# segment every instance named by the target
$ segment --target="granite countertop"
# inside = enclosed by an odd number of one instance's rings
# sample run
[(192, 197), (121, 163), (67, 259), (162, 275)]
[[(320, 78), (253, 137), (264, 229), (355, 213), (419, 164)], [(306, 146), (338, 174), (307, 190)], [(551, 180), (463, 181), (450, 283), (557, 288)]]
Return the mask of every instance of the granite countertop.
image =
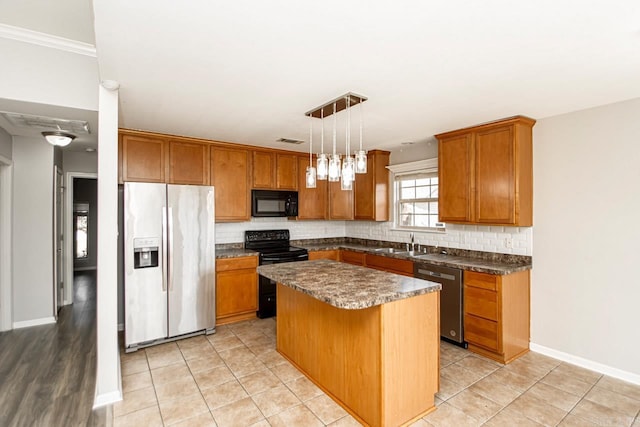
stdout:
[(417, 253), (414, 256), (401, 249), (397, 249), (398, 252), (391, 253), (375, 250), (379, 247), (347, 243), (320, 243), (318, 244), (298, 244), (297, 246), (302, 247), (310, 251), (333, 250), (346, 250), (412, 261), (416, 263), (422, 263), (457, 268), (464, 270), (499, 275), (506, 275), (525, 270), (529, 270), (533, 267), (530, 262), (523, 262), (516, 256), (510, 256), (506, 254), (495, 254), (497, 259), (487, 259), (467, 256)]
[(293, 262), (259, 266), (258, 273), (270, 279), (304, 293), (335, 307), (343, 309), (362, 309), (424, 294), (441, 290), (441, 285), (437, 283), (329, 260), (316, 260), (312, 261)]
[(233, 258), (249, 256), (258, 256), (258, 252), (250, 250), (247, 250), (243, 248), (231, 248), (227, 249), (216, 249), (216, 259)]

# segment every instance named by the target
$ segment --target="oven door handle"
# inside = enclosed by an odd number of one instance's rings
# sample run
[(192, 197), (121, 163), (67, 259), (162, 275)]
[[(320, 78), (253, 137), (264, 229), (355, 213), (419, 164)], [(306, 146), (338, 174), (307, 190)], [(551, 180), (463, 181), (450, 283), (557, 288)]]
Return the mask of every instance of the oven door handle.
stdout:
[(308, 258), (308, 254), (303, 254), (293, 257), (281, 258), (283, 257), (270, 257), (264, 256), (260, 259), (264, 262), (293, 262), (299, 260), (307, 260)]

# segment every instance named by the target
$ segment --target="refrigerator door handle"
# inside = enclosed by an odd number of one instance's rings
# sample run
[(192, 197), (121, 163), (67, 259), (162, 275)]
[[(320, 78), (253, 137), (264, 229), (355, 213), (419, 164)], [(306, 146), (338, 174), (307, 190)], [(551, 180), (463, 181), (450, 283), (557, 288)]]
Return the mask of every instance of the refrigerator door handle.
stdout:
[[(168, 251), (170, 255), (168, 256), (173, 256), (173, 215), (173, 211), (172, 207), (168, 207), (168, 221), (167, 234), (168, 232), (167, 241)], [(169, 291), (172, 291), (173, 287), (173, 270), (172, 266), (169, 266), (168, 271), (168, 283)], [(171, 262), (171, 260), (168, 261)]]
[(167, 266), (167, 251), (165, 246), (167, 241), (167, 218), (166, 209), (163, 208), (162, 213), (162, 243), (163, 241), (162, 250), (162, 269), (164, 273), (162, 275), (162, 290), (163, 292), (167, 290), (167, 280), (166, 276)]

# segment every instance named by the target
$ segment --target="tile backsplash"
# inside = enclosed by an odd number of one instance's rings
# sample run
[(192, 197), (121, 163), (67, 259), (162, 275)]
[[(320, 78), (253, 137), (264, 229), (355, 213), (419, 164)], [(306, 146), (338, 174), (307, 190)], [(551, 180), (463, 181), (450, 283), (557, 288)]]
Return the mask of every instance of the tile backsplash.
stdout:
[[(292, 240), (338, 237), (348, 237), (396, 242), (408, 242), (410, 231), (393, 229), (393, 222), (376, 223), (365, 221), (297, 221), (284, 218), (252, 218), (250, 222), (230, 223), (216, 223), (216, 243), (220, 244), (244, 242), (244, 230), (281, 229), (289, 229)], [(446, 232), (415, 232), (415, 242), (424, 245), (489, 252), (532, 256), (532, 227), (480, 226), (448, 224)]]

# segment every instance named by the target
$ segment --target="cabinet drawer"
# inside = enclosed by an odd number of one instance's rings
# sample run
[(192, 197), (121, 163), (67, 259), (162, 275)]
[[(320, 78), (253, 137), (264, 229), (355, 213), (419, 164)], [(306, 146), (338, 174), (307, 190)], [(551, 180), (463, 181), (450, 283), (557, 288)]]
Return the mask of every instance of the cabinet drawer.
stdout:
[(490, 320), (498, 321), (498, 308), (497, 293), (493, 291), (469, 286), (465, 285), (464, 290), (464, 307), (465, 313), (467, 313)]
[(321, 251), (309, 251), (308, 255), (310, 260), (327, 259), (331, 260), (338, 261), (338, 251), (336, 250), (323, 250)]
[(341, 251), (340, 256), (341, 261), (344, 262), (356, 265), (363, 266), (364, 262), (365, 254), (357, 252), (349, 251)]
[(499, 276), (483, 273), (474, 272), (470, 271), (464, 271), (464, 282), (465, 286), (469, 286), (495, 291), (497, 290), (497, 284)]
[(216, 270), (217, 272), (241, 269), (256, 268), (258, 264), (258, 256), (248, 256), (246, 257), (228, 258), (216, 260)]
[(483, 347), (493, 351), (499, 351), (498, 334), (498, 326), (497, 322), (484, 319), (471, 315), (465, 313), (464, 320), (464, 335), (465, 339), (468, 343)]
[(366, 266), (372, 268), (404, 275), (408, 275), (413, 277), (413, 262), (405, 260), (398, 259), (382, 256), (366, 254)]

